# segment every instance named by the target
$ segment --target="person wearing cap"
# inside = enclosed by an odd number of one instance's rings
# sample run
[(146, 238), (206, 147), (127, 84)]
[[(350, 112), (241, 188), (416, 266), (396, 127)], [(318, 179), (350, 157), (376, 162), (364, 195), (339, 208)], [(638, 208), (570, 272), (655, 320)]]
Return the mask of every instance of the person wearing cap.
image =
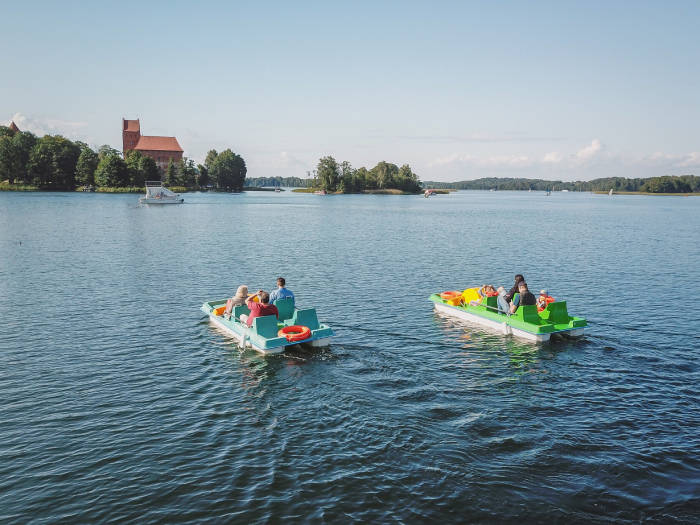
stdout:
[(510, 312), (511, 314), (515, 313), (520, 305), (536, 305), (537, 300), (533, 294), (529, 292), (528, 287), (524, 280), (523, 280), (518, 283), (518, 295), (515, 296), (511, 302), (510, 307)]
[(282, 277), (277, 277), (277, 286), (278, 288), (270, 293), (270, 301), (273, 305), (275, 301), (282, 299), (289, 298), (293, 299), (292, 300), (292, 305), (294, 305), (295, 299), (293, 293), (285, 287), (286, 283), (285, 279)]

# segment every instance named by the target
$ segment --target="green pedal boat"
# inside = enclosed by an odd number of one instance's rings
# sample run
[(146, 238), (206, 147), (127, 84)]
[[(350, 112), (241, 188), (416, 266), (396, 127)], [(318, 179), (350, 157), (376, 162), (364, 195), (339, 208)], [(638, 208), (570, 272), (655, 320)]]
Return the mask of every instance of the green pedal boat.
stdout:
[(435, 310), (440, 313), (494, 329), (506, 335), (511, 335), (539, 343), (549, 341), (552, 336), (561, 336), (574, 338), (581, 337), (587, 324), (586, 320), (582, 318), (569, 316), (565, 300), (550, 302), (543, 311), (539, 312), (537, 306), (533, 305), (520, 306), (511, 316), (498, 312), (497, 296), (483, 298), (475, 296), (474, 287), (463, 292), (453, 292), (433, 293), (428, 299), (434, 303)]
[(318, 321), (315, 308), (296, 309), (292, 299), (281, 299), (274, 303), (279, 312), (279, 319), (274, 316), (266, 316), (254, 318), (252, 326), (248, 327), (246, 323), (240, 321), (240, 315), (251, 313), (246, 305), (234, 307), (230, 318), (226, 318), (223, 314), (228, 300), (224, 299), (204, 303), (200, 309), (208, 315), (211, 322), (219, 328), (236, 338), (241, 347), (250, 347), (264, 354), (275, 354), (282, 353), (287, 347), (300, 344), (315, 347), (322, 347), (330, 345), (330, 339), (334, 334), (329, 326)]

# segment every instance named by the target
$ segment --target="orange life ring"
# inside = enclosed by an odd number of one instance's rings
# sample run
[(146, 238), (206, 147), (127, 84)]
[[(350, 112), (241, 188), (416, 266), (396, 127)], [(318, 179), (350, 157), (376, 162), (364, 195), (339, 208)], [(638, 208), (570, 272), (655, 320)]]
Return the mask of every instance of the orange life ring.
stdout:
[(308, 327), (300, 325), (294, 325), (290, 326), (286, 326), (278, 331), (278, 337), (284, 337), (290, 342), (294, 342), (301, 341), (307, 339), (311, 336), (311, 331)]
[(455, 299), (461, 296), (461, 292), (455, 291), (445, 291), (440, 294), (440, 297), (444, 300), (450, 300)]

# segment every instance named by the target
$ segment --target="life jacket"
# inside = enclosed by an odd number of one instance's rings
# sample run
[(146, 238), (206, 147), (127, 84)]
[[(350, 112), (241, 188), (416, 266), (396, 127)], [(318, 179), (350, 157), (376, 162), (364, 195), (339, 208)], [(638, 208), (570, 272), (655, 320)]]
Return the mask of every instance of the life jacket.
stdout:
[[(547, 296), (540, 295), (537, 300), (538, 306), (538, 312), (541, 312), (545, 310), (547, 305), (553, 302), (555, 302), (555, 300), (552, 296), (546, 295)], [(539, 305), (542, 301), (543, 299), (545, 303), (544, 307)]]

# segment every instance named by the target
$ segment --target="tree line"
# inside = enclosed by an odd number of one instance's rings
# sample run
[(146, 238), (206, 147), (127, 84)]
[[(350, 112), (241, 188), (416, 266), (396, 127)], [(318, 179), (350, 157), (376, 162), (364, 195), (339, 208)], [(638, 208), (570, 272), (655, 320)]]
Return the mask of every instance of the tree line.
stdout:
[(350, 193), (359, 193), (369, 190), (378, 190), (391, 189), (409, 193), (417, 193), (421, 191), (421, 183), (417, 175), (413, 172), (407, 163), (399, 167), (394, 164), (383, 161), (379, 162), (376, 166), (370, 169), (362, 167), (355, 170), (347, 160), (339, 163), (331, 156), (321, 157), (318, 163), (317, 168), (313, 173), (311, 187), (331, 192)]
[(0, 181), (6, 180), (11, 184), (27, 184), (46, 190), (70, 191), (80, 186), (111, 187), (115, 188), (142, 187), (146, 180), (162, 180), (167, 186), (183, 186), (190, 189), (214, 187), (218, 189), (240, 191), (243, 187), (247, 171), (244, 159), (227, 148), (220, 153), (210, 149), (203, 165), (196, 165), (192, 159), (185, 158), (176, 162), (170, 161), (165, 170), (159, 168), (154, 159), (135, 150), (129, 151), (122, 157), (121, 152), (107, 145), (102, 145), (95, 151), (84, 142), (71, 140), (59, 135), (45, 135), (39, 138), (31, 132), (15, 131), (5, 126), (0, 126)]
[(277, 176), (275, 177), (264, 177), (250, 178), (246, 179), (246, 185), (253, 187), (294, 187), (303, 188), (311, 186), (313, 179), (305, 179), (298, 177), (283, 177)]
[(437, 189), (494, 190), (520, 190), (559, 191), (563, 190), (576, 191), (621, 191), (657, 193), (683, 193), (700, 192), (700, 177), (692, 175), (670, 176), (663, 176), (647, 178), (632, 178), (616, 177), (600, 178), (589, 181), (578, 181), (568, 182), (537, 179), (515, 178), (482, 178), (470, 181), (450, 182), (437, 182), (427, 181), (423, 183), (424, 187)]

